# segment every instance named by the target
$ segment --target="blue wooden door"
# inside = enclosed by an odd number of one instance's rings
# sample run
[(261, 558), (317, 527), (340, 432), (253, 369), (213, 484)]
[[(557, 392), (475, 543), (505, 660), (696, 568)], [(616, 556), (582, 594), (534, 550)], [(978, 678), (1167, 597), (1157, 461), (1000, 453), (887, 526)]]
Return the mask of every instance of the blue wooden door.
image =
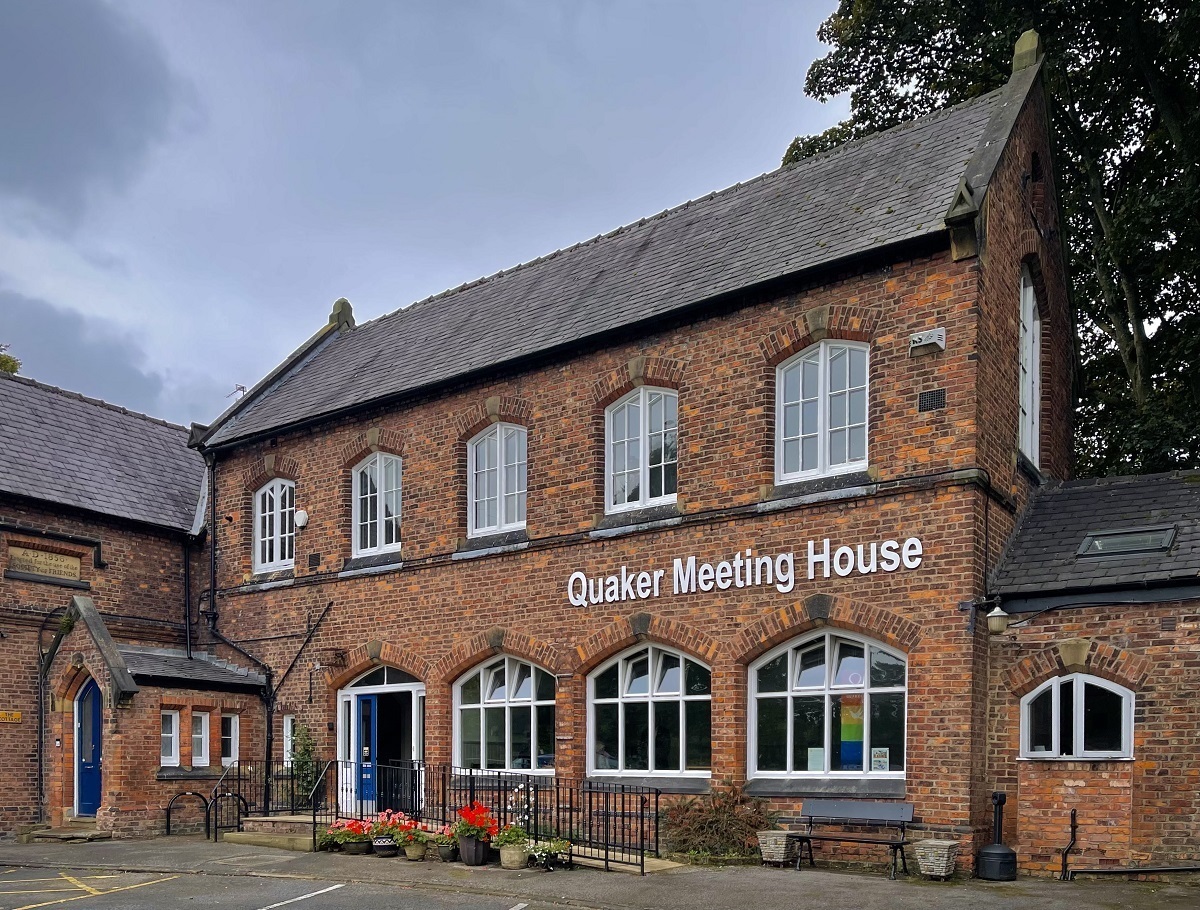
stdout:
[(359, 800), (373, 802), (376, 798), (377, 750), (377, 695), (360, 695), (358, 699), (359, 743)]
[(77, 814), (83, 816), (95, 816), (99, 807), (101, 798), (102, 715), (101, 694), (94, 680), (88, 680), (77, 699), (77, 721), (76, 726), (77, 758)]

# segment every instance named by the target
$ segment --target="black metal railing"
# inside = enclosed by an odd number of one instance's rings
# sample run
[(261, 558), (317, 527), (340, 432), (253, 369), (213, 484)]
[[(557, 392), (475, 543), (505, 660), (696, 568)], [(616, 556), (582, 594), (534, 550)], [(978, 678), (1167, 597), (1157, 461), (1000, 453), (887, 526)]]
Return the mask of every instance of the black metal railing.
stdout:
[(659, 854), (658, 820), (660, 792), (654, 788), (590, 780), (571, 779), (555, 776), (489, 771), (418, 762), (398, 762), (366, 767), (354, 762), (333, 760), (324, 765), (307, 799), (312, 812), (314, 845), (324, 829), (338, 820), (367, 819), (384, 810), (400, 811), (435, 826), (453, 825), (459, 809), (477, 801), (491, 809), (500, 825), (519, 824), (535, 839), (560, 838), (571, 841), (573, 854), (602, 861), (607, 870), (612, 864), (637, 866), (644, 874), (646, 856)]
[(213, 788), (209, 802), (214, 840), (219, 838), (221, 830), (240, 830), (242, 819), (247, 816), (289, 815), (294, 814), (307, 815), (312, 807), (310, 796), (324, 766), (324, 762), (297, 760), (287, 762), (243, 761), (235, 762), (226, 767), (221, 777)]

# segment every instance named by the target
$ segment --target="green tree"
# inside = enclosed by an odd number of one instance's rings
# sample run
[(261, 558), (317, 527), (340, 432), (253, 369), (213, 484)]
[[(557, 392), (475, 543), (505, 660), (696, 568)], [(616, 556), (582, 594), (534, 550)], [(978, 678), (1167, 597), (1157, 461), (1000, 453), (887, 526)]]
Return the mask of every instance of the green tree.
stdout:
[(1080, 474), (1139, 473), (1200, 466), (1200, 5), (1192, 0), (920, 0), (842, 0), (837, 11), (819, 27), (818, 37), (833, 49), (809, 68), (804, 91), (819, 100), (850, 92), (851, 117), (820, 135), (796, 138), (783, 158), (786, 163), (996, 89), (1009, 78), (1014, 41), (1027, 28), (1039, 30), (1047, 55), (1045, 74), (1050, 97), (1057, 184), (1068, 236), (1068, 262), (1077, 327), (1077, 469)]
[(11, 374), (15, 374), (19, 372), (21, 365), (21, 361), (7, 352), (11, 345), (0, 343), (0, 372)]

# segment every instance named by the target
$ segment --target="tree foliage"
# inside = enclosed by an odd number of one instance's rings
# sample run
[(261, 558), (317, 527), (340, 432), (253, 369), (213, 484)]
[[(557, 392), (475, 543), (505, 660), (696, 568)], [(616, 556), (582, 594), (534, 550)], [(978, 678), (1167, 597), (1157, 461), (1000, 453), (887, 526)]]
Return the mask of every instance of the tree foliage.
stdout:
[(9, 344), (0, 343), (0, 372), (11, 374), (15, 374), (19, 372), (21, 365), (21, 361), (14, 356), (8, 353), (10, 346)]
[(1009, 79), (1014, 41), (1027, 28), (1039, 30), (1047, 56), (1045, 75), (1050, 96), (1057, 185), (1068, 237), (1068, 263), (1077, 328), (1076, 470), (1082, 474), (1141, 473), (1200, 466), (1200, 12), (1200, 4), (1188, 0), (841, 0), (838, 10), (821, 25), (818, 36), (833, 49), (810, 66), (804, 91), (820, 101), (849, 92), (851, 117), (820, 135), (796, 138), (783, 158), (786, 163), (996, 89)]

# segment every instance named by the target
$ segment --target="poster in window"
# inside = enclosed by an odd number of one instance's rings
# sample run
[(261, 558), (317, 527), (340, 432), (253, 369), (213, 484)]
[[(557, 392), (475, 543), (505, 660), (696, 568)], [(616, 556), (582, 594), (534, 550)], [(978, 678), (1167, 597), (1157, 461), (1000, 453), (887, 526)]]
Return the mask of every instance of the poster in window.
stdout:
[(886, 772), (890, 770), (890, 747), (873, 747), (871, 750), (871, 772)]
[(807, 770), (811, 772), (820, 772), (824, 771), (825, 750), (821, 747), (809, 747), (807, 751)]
[(848, 770), (861, 770), (863, 766), (864, 710), (863, 695), (846, 695), (842, 697), (841, 711), (840, 750), (841, 768)]

